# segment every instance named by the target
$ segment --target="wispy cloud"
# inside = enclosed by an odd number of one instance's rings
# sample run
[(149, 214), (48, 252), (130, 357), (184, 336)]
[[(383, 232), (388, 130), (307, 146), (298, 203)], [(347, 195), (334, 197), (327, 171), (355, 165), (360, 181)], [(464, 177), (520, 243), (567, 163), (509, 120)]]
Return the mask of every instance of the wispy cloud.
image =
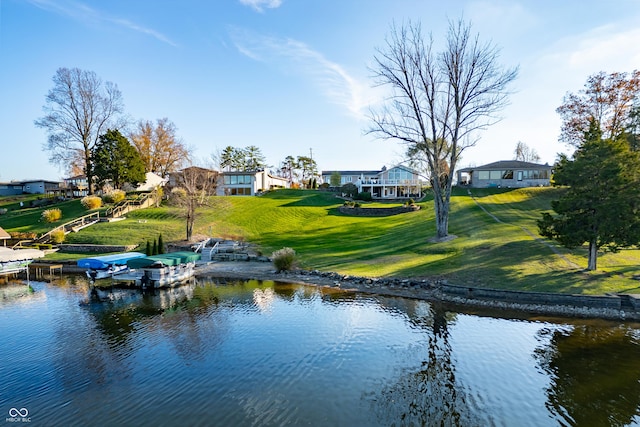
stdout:
[(294, 72), (307, 79), (314, 85), (321, 90), (322, 94), (333, 103), (346, 108), (350, 113), (358, 118), (363, 118), (372, 99), (372, 91), (367, 82), (363, 83), (353, 76), (341, 65), (328, 59), (321, 53), (313, 49), (305, 43), (289, 38), (281, 38), (265, 36), (242, 30), (234, 29), (231, 34), (235, 45), (239, 52), (252, 59), (285, 69), (289, 72)]
[(564, 91), (573, 91), (582, 86), (586, 80), (587, 76), (603, 71), (607, 73), (616, 72), (629, 72), (637, 69), (640, 62), (640, 46), (637, 42), (640, 37), (640, 29), (626, 27), (622, 25), (613, 24), (595, 28), (585, 32), (572, 35), (559, 40), (545, 49), (534, 64), (540, 70), (545, 70), (544, 74), (550, 82), (555, 82), (564, 85)]
[(282, 0), (239, 0), (241, 4), (248, 6), (259, 12), (263, 12), (265, 7), (271, 9), (280, 7), (282, 3)]
[(59, 14), (83, 23), (105, 23), (115, 25), (121, 27), (150, 36), (162, 42), (175, 47), (179, 45), (158, 31), (145, 27), (128, 20), (108, 15), (90, 7), (83, 3), (67, 0), (58, 1), (50, 0), (25, 0), (29, 3), (41, 9)]

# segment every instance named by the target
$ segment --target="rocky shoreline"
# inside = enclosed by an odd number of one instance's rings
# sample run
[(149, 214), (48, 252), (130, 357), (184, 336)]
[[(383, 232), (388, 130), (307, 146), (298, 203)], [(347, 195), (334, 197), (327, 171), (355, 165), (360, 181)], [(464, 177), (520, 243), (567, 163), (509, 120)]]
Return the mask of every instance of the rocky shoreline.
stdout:
[(530, 317), (540, 316), (585, 318), (595, 318), (620, 321), (640, 321), (640, 296), (618, 295), (598, 296), (562, 295), (469, 288), (449, 284), (444, 278), (373, 278), (343, 275), (337, 273), (298, 269), (277, 273), (271, 263), (263, 262), (214, 262), (197, 267), (196, 277), (212, 277), (228, 279), (253, 279), (305, 284), (314, 286), (336, 288), (347, 291), (424, 300), (449, 306), (458, 309), (491, 312), (491, 315), (502, 315), (512, 317)]

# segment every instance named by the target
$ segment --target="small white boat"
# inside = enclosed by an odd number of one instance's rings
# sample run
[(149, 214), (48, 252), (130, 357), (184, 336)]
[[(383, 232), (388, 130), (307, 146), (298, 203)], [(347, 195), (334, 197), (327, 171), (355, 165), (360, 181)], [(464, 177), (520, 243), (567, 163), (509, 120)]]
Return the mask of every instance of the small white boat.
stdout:
[(0, 247), (0, 275), (14, 274), (27, 270), (29, 265), (34, 259), (43, 257), (45, 254), (43, 251), (35, 249), (13, 249), (5, 247)]
[(131, 281), (137, 286), (144, 288), (161, 288), (184, 282), (194, 275), (196, 261), (200, 259), (201, 255), (193, 252), (183, 251), (132, 259), (127, 262), (127, 266), (132, 270), (130, 274), (114, 276), (114, 280)]
[(94, 280), (112, 277), (112, 275), (127, 272), (129, 268), (127, 265), (127, 261), (138, 258), (146, 257), (145, 253), (135, 252), (127, 252), (123, 253), (83, 258), (77, 261), (77, 265), (82, 268), (87, 268), (86, 272), (87, 276), (90, 280)]

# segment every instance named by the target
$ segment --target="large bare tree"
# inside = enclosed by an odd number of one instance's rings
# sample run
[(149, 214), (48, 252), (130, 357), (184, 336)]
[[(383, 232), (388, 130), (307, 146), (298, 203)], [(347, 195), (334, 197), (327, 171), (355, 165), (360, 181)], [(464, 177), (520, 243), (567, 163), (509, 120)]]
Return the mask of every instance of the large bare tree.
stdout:
[(555, 110), (560, 114), (563, 122), (561, 130), (560, 141), (577, 148), (584, 142), (584, 137), (588, 132), (592, 121), (594, 121), (602, 131), (604, 139), (615, 139), (619, 137), (633, 124), (634, 116), (634, 107), (637, 107), (640, 96), (640, 71), (636, 70), (629, 74), (622, 72), (616, 72), (609, 74), (602, 72), (589, 76), (582, 90), (577, 93), (567, 93), (563, 100), (563, 104)]
[(368, 131), (381, 138), (398, 140), (405, 144), (414, 164), (426, 164), (425, 174), (431, 177), (435, 208), (437, 239), (445, 239), (448, 235), (448, 222), (452, 180), (456, 165), (463, 151), (477, 142), (476, 131), (484, 129), (498, 121), (497, 112), (508, 103), (508, 85), (517, 77), (517, 68), (505, 69), (498, 64), (499, 50), (490, 43), (481, 43), (478, 35), (472, 36), (470, 24), (460, 20), (450, 22), (444, 49), (435, 53), (433, 36), (424, 39), (420, 24), (410, 22), (399, 27), (393, 24), (385, 47), (377, 50), (375, 58), (374, 76), (378, 84), (390, 86), (393, 91), (382, 109), (371, 113), (372, 125)]
[(189, 241), (192, 239), (195, 222), (198, 214), (198, 208), (208, 206), (211, 201), (210, 196), (215, 195), (218, 173), (212, 169), (195, 166), (190, 166), (180, 171), (172, 173), (173, 188), (170, 195), (170, 199), (171, 203), (182, 208), (184, 217), (186, 221), (186, 240)]
[(42, 148), (50, 153), (50, 161), (70, 171), (75, 167), (81, 166), (89, 184), (89, 193), (93, 192), (93, 177), (91, 153), (100, 135), (110, 128), (117, 129), (124, 124), (122, 116), (124, 106), (121, 93), (115, 84), (103, 81), (92, 71), (87, 71), (76, 68), (59, 68), (53, 78), (54, 87), (47, 93), (44, 108), (45, 116), (34, 121), (35, 125), (45, 129), (48, 135), (47, 143)]
[(156, 124), (147, 120), (140, 120), (137, 124), (135, 130), (130, 134), (130, 138), (144, 162), (146, 171), (156, 173), (161, 176), (165, 177), (170, 173), (178, 170), (189, 162), (192, 152), (177, 135), (177, 130), (175, 125), (167, 118), (157, 119)]

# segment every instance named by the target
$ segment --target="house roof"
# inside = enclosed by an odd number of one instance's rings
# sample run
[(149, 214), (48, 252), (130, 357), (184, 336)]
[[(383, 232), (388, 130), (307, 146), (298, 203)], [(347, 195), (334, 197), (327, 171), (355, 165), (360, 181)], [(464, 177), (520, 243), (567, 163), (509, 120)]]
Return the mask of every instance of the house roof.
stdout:
[(60, 181), (56, 181), (43, 179), (32, 179), (28, 180), (16, 181), (4, 182), (0, 182), (0, 185), (23, 185), (31, 183), (35, 183), (40, 182), (45, 183), (60, 184)]
[(0, 239), (10, 239), (11, 237), (5, 230), (0, 227)]
[(540, 164), (534, 163), (515, 160), (503, 160), (484, 165), (473, 167), (464, 168), (457, 171), (462, 172), (468, 172), (481, 169), (486, 170), (523, 169), (552, 169), (553, 167), (546, 164)]
[(341, 175), (377, 175), (383, 172), (396, 168), (400, 168), (409, 171), (413, 173), (418, 174), (418, 172), (411, 168), (407, 166), (401, 165), (396, 165), (388, 168), (384, 167), (379, 170), (336, 170), (322, 171), (321, 175), (325, 176), (330, 175), (337, 172)]
[(379, 170), (332, 170), (328, 171), (321, 171), (323, 176), (327, 175), (331, 175), (336, 172), (340, 174), (341, 175), (362, 175), (360, 174), (369, 175), (376, 175), (381, 172)]

